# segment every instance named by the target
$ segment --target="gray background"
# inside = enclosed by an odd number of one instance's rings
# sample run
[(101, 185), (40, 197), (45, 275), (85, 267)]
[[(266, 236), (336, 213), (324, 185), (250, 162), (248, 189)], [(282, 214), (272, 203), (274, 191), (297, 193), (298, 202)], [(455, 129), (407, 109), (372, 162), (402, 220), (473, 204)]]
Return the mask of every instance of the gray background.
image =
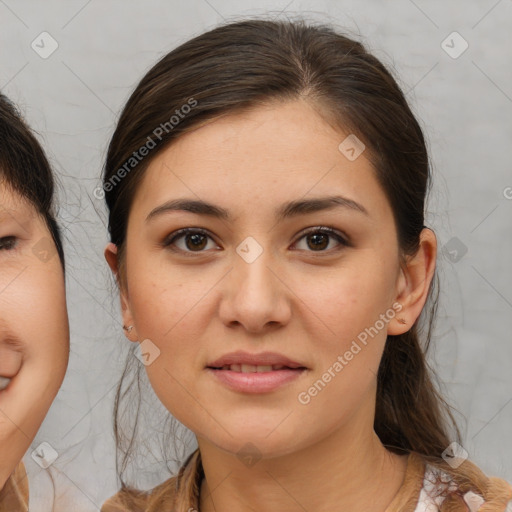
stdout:
[[(111, 413), (114, 391), (122, 365), (121, 351), (128, 345), (122, 333), (117, 296), (102, 253), (107, 241), (103, 203), (92, 195), (98, 184), (105, 150), (119, 110), (142, 75), (158, 58), (176, 45), (224, 20), (271, 12), (275, 16), (303, 14), (313, 19), (334, 23), (363, 38), (379, 58), (396, 69), (402, 85), (425, 130), (433, 158), (435, 187), (429, 202), (428, 222), (437, 232), (440, 247), (438, 267), (442, 285), (441, 304), (432, 357), (448, 396), (467, 420), (461, 423), (465, 448), (484, 471), (512, 480), (512, 340), (512, 187), (511, 157), (512, 115), (512, 4), (511, 0), (453, 1), (301, 1), (165, 0), (139, 1), (56, 1), (0, 0), (0, 89), (19, 104), (49, 154), (61, 184), (59, 217), (66, 237), (68, 301), (72, 336), (70, 365), (62, 387), (32, 447), (48, 441), (60, 455), (51, 467), (57, 493), (56, 510), (95, 511), (117, 488), (114, 467)], [(29, 452), (25, 458), (31, 486), (31, 511), (49, 510), (53, 491), (49, 474), (32, 460)], [(33, 41), (50, 49), (50, 40), (39, 34), (46, 30), (58, 44), (57, 51), (45, 59), (30, 46)], [(447, 44), (458, 54), (464, 41), (452, 37), (441, 43), (456, 30), (470, 46), (456, 59), (446, 53)], [(167, 476), (157, 464), (152, 470), (153, 485)]]

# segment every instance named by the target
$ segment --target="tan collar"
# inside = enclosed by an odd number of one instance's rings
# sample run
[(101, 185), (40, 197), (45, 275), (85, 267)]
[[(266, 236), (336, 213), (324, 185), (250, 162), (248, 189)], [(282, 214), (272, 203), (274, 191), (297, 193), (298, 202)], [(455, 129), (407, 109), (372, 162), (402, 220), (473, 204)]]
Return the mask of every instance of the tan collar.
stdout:
[(425, 463), (421, 456), (415, 452), (410, 452), (407, 460), (407, 464), (403, 483), (396, 495), (386, 509), (385, 512), (415, 512), (423, 484), (423, 480), (426, 468)]
[(10, 512), (14, 511), (19, 512), (28, 512), (29, 493), (28, 480), (26, 470), (23, 462), (21, 460), (3, 487), (0, 491), (0, 512)]

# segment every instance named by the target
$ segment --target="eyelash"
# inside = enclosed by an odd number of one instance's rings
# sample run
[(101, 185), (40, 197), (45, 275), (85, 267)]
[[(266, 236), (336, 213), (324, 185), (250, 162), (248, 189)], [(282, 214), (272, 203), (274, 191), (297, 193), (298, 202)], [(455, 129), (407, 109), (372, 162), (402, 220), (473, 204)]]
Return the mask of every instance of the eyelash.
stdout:
[(17, 244), (17, 238), (14, 236), (8, 236), (0, 238), (0, 251), (4, 251), (3, 250), (7, 251), (14, 250)]
[[(208, 231), (200, 228), (183, 228), (171, 234), (163, 241), (162, 245), (176, 252), (181, 252), (189, 256), (191, 256), (205, 252), (204, 250), (200, 251), (184, 251), (181, 249), (171, 248), (172, 243), (173, 244), (179, 239), (192, 234), (200, 234), (212, 238)], [(296, 243), (308, 235), (319, 233), (328, 235), (336, 239), (342, 247), (348, 247), (351, 245), (349, 241), (337, 231), (331, 228), (324, 226), (318, 226), (313, 228), (309, 228), (301, 233)], [(306, 251), (313, 253), (329, 253), (333, 251), (340, 250), (340, 248), (336, 249), (313, 251)]]

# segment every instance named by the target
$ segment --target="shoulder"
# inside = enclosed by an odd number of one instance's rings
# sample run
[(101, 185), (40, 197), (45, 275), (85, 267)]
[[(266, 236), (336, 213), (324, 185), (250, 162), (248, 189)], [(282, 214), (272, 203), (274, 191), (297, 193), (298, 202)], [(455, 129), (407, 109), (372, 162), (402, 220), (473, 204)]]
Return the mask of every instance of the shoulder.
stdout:
[(512, 486), (506, 481), (498, 477), (488, 476), (473, 462), (466, 460), (456, 467), (450, 466), (441, 459), (440, 461), (426, 460), (422, 486), (415, 512), (429, 512), (443, 509), (464, 512), (488, 511), (499, 512), (512, 512)]
[(0, 491), (0, 512), (9, 512), (15, 510), (19, 512), (28, 512), (29, 493), (28, 480), (26, 470), (23, 462), (21, 460)]
[(199, 484), (204, 476), (199, 449), (195, 449), (189, 456), (176, 475), (170, 478), (149, 491), (141, 491), (134, 488), (125, 487), (105, 502), (101, 508), (101, 512), (159, 512), (164, 511), (171, 512), (175, 510), (198, 509)]
[(165, 510), (172, 512), (175, 499), (176, 489), (176, 476), (174, 476), (149, 491), (142, 491), (129, 487), (122, 488), (121, 490), (104, 502), (101, 508), (101, 512), (155, 512), (161, 510)]

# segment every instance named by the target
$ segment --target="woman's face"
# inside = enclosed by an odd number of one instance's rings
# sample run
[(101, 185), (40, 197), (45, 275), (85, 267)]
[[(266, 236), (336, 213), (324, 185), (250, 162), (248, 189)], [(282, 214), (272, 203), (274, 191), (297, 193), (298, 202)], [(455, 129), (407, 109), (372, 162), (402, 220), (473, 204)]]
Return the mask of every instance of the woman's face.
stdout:
[(0, 182), (0, 450), (2, 457), (0, 487), (26, 451), (45, 417), (65, 375), (69, 351), (69, 334), (65, 298), (65, 286), (62, 266), (50, 233), (44, 221), (27, 201)]
[[(204, 441), (236, 454), (250, 441), (263, 457), (291, 453), (344, 430), (355, 435), (373, 428), (377, 372), (387, 334), (397, 334), (409, 328), (396, 323), (401, 305), (396, 303), (405, 287), (392, 211), (365, 152), (354, 159), (360, 146), (351, 151), (349, 135), (331, 127), (305, 102), (295, 100), (220, 118), (181, 137), (151, 162), (135, 197), (128, 220), (122, 300), (125, 325), (135, 325), (128, 337), (140, 341), (147, 373), (157, 395), (170, 412)], [(117, 269), (112, 245), (105, 252), (113, 270)], [(177, 200), (198, 203), (176, 209)], [(188, 236), (177, 231), (190, 228)], [(280, 370), (275, 365), (290, 366)]]

